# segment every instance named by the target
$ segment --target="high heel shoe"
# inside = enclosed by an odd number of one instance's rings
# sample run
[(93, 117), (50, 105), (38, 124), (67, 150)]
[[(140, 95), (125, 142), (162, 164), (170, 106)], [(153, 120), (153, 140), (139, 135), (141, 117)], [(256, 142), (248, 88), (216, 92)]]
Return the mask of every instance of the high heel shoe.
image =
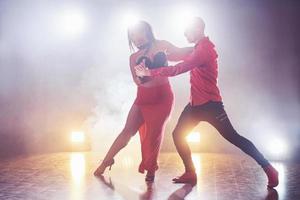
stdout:
[(109, 160), (103, 161), (102, 162), (99, 167), (95, 170), (94, 174), (95, 176), (99, 176), (103, 174), (106, 168), (109, 167), (109, 170), (111, 170), (111, 168), (114, 163), (114, 159)]
[(155, 174), (151, 173), (147, 173), (145, 179), (146, 182), (154, 182), (155, 176)]

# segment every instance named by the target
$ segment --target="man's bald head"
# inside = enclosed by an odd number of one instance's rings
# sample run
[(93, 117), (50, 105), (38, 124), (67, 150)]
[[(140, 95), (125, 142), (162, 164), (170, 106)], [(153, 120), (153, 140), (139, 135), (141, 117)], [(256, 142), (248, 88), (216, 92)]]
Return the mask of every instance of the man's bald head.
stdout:
[(202, 18), (198, 17), (194, 17), (192, 20), (191, 24), (196, 28), (202, 29), (204, 33), (205, 25), (204, 20)]
[(187, 39), (190, 43), (195, 43), (203, 37), (205, 36), (204, 32), (205, 28), (205, 24), (203, 19), (200, 17), (194, 17), (189, 23), (185, 30), (185, 35)]

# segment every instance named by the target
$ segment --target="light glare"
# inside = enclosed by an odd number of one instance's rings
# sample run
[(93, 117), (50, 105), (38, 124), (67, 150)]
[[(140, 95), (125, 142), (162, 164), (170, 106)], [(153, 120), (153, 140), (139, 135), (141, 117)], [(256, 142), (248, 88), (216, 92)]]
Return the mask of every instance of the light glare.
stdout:
[(287, 154), (287, 144), (283, 139), (277, 138), (275, 139), (274, 139), (269, 142), (268, 149), (270, 153), (274, 156), (281, 157)]
[(200, 142), (200, 133), (198, 132), (191, 132), (186, 138), (188, 142), (190, 142), (195, 143)]
[(130, 27), (135, 25), (139, 20), (139, 18), (137, 14), (132, 13), (128, 13), (124, 15), (123, 18), (123, 25), (126, 29)]
[(63, 35), (70, 36), (75, 36), (80, 34), (84, 32), (86, 28), (86, 23), (87, 23), (84, 15), (82, 11), (77, 9), (70, 9), (62, 11), (61, 15), (60, 15), (57, 23), (59, 24), (59, 29), (62, 33)]
[(75, 131), (71, 133), (71, 141), (75, 143), (83, 143), (85, 140), (85, 134), (83, 132), (79, 132)]

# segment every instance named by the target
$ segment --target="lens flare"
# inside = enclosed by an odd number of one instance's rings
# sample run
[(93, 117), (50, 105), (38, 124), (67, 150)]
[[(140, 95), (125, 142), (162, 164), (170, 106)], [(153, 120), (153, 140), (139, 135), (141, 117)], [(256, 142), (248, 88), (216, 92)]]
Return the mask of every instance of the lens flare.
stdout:
[(269, 140), (268, 149), (271, 155), (278, 157), (277, 158), (281, 157), (280, 158), (286, 155), (288, 151), (288, 147), (286, 142), (281, 138), (276, 138), (274, 139), (270, 141)]
[(59, 27), (58, 27), (62, 34), (68, 37), (72, 36), (77, 36), (82, 33), (86, 30), (87, 24), (86, 18), (84, 14), (81, 10), (77, 9), (70, 9), (70, 8), (62, 11), (60, 15), (58, 16), (58, 20), (57, 22)]
[(191, 132), (186, 138), (187, 141), (192, 143), (196, 143), (200, 142), (200, 133), (198, 132)]
[(75, 131), (71, 133), (71, 141), (74, 143), (83, 143), (85, 140), (85, 134), (83, 132)]
[(127, 29), (128, 28), (135, 25), (140, 19), (138, 14), (131, 12), (129, 12), (125, 14), (124, 15), (122, 18), (123, 27)]

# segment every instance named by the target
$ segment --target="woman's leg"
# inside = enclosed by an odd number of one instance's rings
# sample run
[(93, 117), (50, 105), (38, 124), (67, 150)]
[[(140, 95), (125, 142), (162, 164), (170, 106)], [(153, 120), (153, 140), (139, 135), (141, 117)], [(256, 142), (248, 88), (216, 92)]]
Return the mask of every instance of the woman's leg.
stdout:
[[(164, 123), (163, 121), (154, 120), (148, 121), (147, 119), (145, 122), (145, 128), (144, 132), (140, 132), (140, 136), (142, 152), (142, 162), (139, 169), (139, 172), (143, 173), (146, 169), (150, 174), (154, 175), (154, 174), (158, 167), (157, 164), (157, 160), (160, 149), (161, 144), (163, 135)], [(159, 115), (155, 117), (159, 118)]]
[(144, 122), (142, 114), (139, 107), (137, 105), (133, 104), (130, 110), (127, 118), (126, 123), (123, 129), (119, 135), (117, 137), (110, 148), (105, 157), (104, 160), (109, 160), (113, 159), (116, 154), (123, 148), (127, 145), (132, 136), (135, 135), (139, 128)]
[(141, 108), (142, 110), (145, 122), (145, 126), (143, 131), (140, 131), (140, 136), (142, 151), (142, 161), (139, 170), (142, 174), (144, 170), (147, 170), (147, 176), (154, 176), (155, 172), (158, 168), (157, 161), (163, 137), (166, 122), (171, 112), (173, 103), (173, 98), (171, 98), (167, 101), (157, 105), (145, 106)]
[(119, 134), (111, 146), (104, 159), (100, 166), (99, 166), (95, 172), (95, 174), (102, 174), (107, 166), (106, 167), (107, 163), (111, 163), (111, 161), (118, 152), (127, 145), (132, 136), (136, 133), (139, 128), (144, 122), (140, 109), (137, 105), (133, 104), (130, 110), (124, 127), (120, 134)]

